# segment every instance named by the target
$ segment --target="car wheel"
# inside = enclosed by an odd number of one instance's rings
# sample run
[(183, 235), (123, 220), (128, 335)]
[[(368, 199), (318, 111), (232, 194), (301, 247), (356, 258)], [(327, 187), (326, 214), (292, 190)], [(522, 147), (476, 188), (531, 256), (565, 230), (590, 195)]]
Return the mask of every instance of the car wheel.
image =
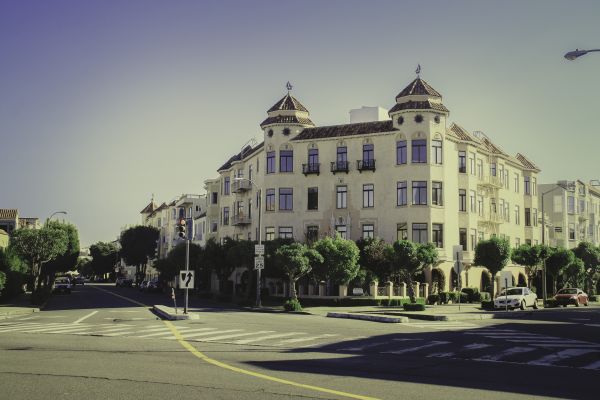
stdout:
[(579, 300), (576, 300), (575, 305), (577, 307), (581, 306), (580, 305)]
[(533, 303), (533, 309), (537, 309), (539, 308), (538, 305), (537, 301), (536, 299)]
[(583, 305), (588, 306), (589, 306), (589, 299), (588, 302), (587, 300), (585, 304)]
[(525, 310), (526, 309), (526, 305), (525, 300), (522, 300), (520, 307), (521, 310)]

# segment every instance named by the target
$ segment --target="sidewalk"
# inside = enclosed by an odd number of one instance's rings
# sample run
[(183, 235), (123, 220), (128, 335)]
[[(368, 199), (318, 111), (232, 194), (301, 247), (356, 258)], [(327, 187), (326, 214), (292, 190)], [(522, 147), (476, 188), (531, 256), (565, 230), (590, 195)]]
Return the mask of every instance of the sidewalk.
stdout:
[(30, 297), (30, 293), (25, 293), (10, 299), (9, 303), (4, 304), (0, 304), (0, 319), (22, 315), (25, 315), (37, 312), (40, 312), (40, 307), (36, 307), (31, 305)]

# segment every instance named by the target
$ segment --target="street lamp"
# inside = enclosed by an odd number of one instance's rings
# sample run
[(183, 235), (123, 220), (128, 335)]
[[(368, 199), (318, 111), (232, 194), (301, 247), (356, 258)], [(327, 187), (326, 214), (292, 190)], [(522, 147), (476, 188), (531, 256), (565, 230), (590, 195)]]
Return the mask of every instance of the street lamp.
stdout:
[[(544, 196), (550, 193), (555, 190), (559, 189), (568, 189), (569, 185), (567, 183), (567, 188), (565, 188), (562, 186), (558, 185), (551, 189), (545, 192), (541, 193), (541, 201), (542, 223), (542, 245), (545, 245), (545, 228), (546, 230), (545, 221), (544, 200)], [(542, 282), (543, 288), (543, 303), (545, 309), (547, 305), (547, 292), (546, 279), (547, 281), (546, 272), (546, 259), (544, 259), (543, 268)]]
[(590, 52), (596, 52), (600, 51), (600, 49), (583, 50), (577, 49), (575, 51), (571, 51), (565, 54), (564, 57), (568, 60), (572, 61), (581, 56), (585, 55)]
[[(258, 242), (259, 246), (262, 245), (262, 218), (261, 212), (262, 208), (261, 203), (262, 199), (261, 188), (252, 180), (248, 178), (238, 177), (234, 177), (233, 181), (247, 181), (257, 189), (258, 193), (258, 232), (259, 230), (258, 238)], [(261, 287), (261, 268), (256, 268), (257, 276), (256, 303), (256, 307), (261, 307), (261, 299), (260, 295)]]
[(58, 214), (62, 214), (67, 215), (67, 212), (65, 211), (57, 211), (53, 212), (50, 216), (51, 217), (48, 217), (46, 221), (46, 226), (50, 220), (54, 215)]

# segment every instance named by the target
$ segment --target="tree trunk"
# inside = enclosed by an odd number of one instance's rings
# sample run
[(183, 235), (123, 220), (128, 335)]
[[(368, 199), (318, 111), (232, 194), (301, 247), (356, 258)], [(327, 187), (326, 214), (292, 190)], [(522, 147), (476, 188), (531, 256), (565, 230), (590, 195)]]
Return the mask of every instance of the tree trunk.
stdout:
[(290, 287), (290, 291), (292, 300), (298, 300), (295, 286), (296, 280), (292, 278), (290, 278), (289, 281)]
[(408, 287), (407, 289), (411, 304), (412, 303), (416, 303), (416, 297), (414, 291), (414, 287), (412, 277), (410, 273), (406, 273), (405, 279)]

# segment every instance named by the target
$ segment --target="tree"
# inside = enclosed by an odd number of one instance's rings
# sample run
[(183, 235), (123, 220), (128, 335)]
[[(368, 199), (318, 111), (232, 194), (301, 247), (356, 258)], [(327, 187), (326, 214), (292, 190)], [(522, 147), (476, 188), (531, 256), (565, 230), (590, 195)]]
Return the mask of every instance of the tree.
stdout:
[(55, 273), (71, 271), (76, 268), (80, 251), (79, 237), (77, 228), (73, 224), (67, 223), (62, 223), (58, 221), (51, 221), (46, 224), (48, 226), (63, 230), (67, 236), (68, 239), (66, 251), (47, 263), (45, 267), (45, 273), (49, 279), (53, 279)]
[(159, 237), (159, 230), (150, 226), (139, 225), (134, 227), (129, 228), (121, 233), (120, 242), (121, 247), (120, 254), (125, 260), (127, 264), (136, 266), (136, 278), (139, 282), (146, 274), (146, 270), (149, 259), (154, 257), (157, 241)]
[(533, 280), (539, 270), (540, 264), (549, 256), (549, 248), (544, 245), (536, 245), (532, 246), (528, 244), (524, 244), (513, 250), (511, 257), (512, 261), (520, 265), (524, 266), (528, 279), (528, 288), (530, 288)]
[(225, 294), (227, 290), (226, 282), (228, 282), (229, 278), (235, 267), (229, 261), (227, 254), (229, 248), (233, 246), (233, 241), (226, 237), (222, 246), (212, 238), (207, 241), (204, 250), (204, 263), (206, 268), (208, 268), (216, 273), (219, 279), (219, 291), (223, 294)]
[[(180, 243), (169, 252), (166, 258), (157, 260), (156, 264), (153, 266), (159, 271), (162, 280), (169, 281), (176, 277), (180, 270), (185, 270), (186, 250), (186, 243)], [(189, 266), (190, 270), (198, 270), (202, 259), (203, 249), (196, 244), (190, 243), (189, 248)]]
[(562, 274), (562, 270), (566, 267), (573, 263), (575, 259), (574, 253), (570, 250), (562, 248), (556, 248), (549, 256), (546, 261), (546, 270), (548, 275), (552, 276), (553, 282), (553, 293), (555, 294), (557, 290), (557, 283), (558, 277)]
[(486, 267), (492, 275), (492, 297), (496, 291), (495, 284), (495, 275), (499, 272), (506, 266), (510, 258), (511, 252), (510, 245), (507, 240), (494, 237), (490, 239), (481, 241), (477, 244), (475, 252), (474, 265)]
[(23, 285), (26, 281), (28, 266), (15, 252), (13, 248), (9, 247), (4, 249), (0, 247), (0, 271), (5, 277), (5, 284), (3, 289), (0, 289), (1, 293), (0, 294), (2, 298), (9, 298), (23, 292)]
[(600, 272), (600, 250), (591, 243), (589, 242), (580, 242), (573, 252), (577, 258), (583, 261), (585, 276), (585, 290), (588, 292), (595, 287), (594, 278), (597, 272)]
[(323, 262), (319, 263), (315, 266), (318, 270), (317, 275), (318, 279), (328, 279), (337, 284), (347, 284), (357, 275), (359, 268), (358, 260), (359, 258), (359, 250), (354, 241), (343, 239), (338, 234), (336, 238), (326, 237), (317, 241), (314, 245), (314, 249), (323, 257)]
[(251, 285), (254, 268), (254, 242), (247, 240), (233, 240), (227, 251), (226, 257), (229, 264), (233, 266), (234, 268), (241, 267), (245, 268), (248, 272), (249, 280), (246, 284), (245, 291), (246, 298), (250, 299), (251, 297), (253, 285)]
[(281, 256), (282, 264), (282, 271), (289, 281), (291, 294), (291, 298), (297, 302), (296, 282), (311, 271), (313, 265), (317, 263), (322, 263), (324, 259), (316, 250), (308, 248), (306, 245), (299, 243), (293, 243), (288, 245), (284, 245), (275, 251), (280, 258)]
[(392, 246), (387, 251), (387, 257), (390, 263), (391, 269), (391, 273), (401, 278), (407, 285), (408, 293), (411, 303), (416, 303), (416, 295), (414, 289), (413, 279), (415, 275), (422, 271), (424, 266), (437, 263), (438, 259), (438, 255), (437, 250), (432, 243), (422, 244), (418, 244), (411, 241), (403, 240), (394, 242)]
[(356, 242), (360, 252), (359, 261), (360, 266), (365, 270), (365, 278), (371, 275), (381, 283), (390, 279), (390, 268), (388, 259), (386, 255), (390, 246), (380, 238), (368, 239), (361, 239)]
[(13, 248), (17, 255), (28, 262), (30, 267), (30, 282), (33, 287), (35, 292), (39, 292), (42, 287), (42, 272), (44, 264), (67, 251), (68, 243), (68, 237), (64, 230), (56, 228), (52, 226), (45, 226), (40, 229), (35, 229), (23, 228), (13, 231), (10, 241), (10, 246)]
[(116, 244), (112, 242), (98, 242), (90, 246), (90, 254), (92, 258), (91, 264), (91, 268), (95, 276), (101, 276), (114, 271), (114, 270), (118, 255), (118, 250)]
[(584, 262), (580, 259), (574, 256), (574, 261), (568, 265), (562, 270), (563, 280), (566, 286), (576, 287), (580, 287), (583, 280), (585, 280), (585, 267)]

